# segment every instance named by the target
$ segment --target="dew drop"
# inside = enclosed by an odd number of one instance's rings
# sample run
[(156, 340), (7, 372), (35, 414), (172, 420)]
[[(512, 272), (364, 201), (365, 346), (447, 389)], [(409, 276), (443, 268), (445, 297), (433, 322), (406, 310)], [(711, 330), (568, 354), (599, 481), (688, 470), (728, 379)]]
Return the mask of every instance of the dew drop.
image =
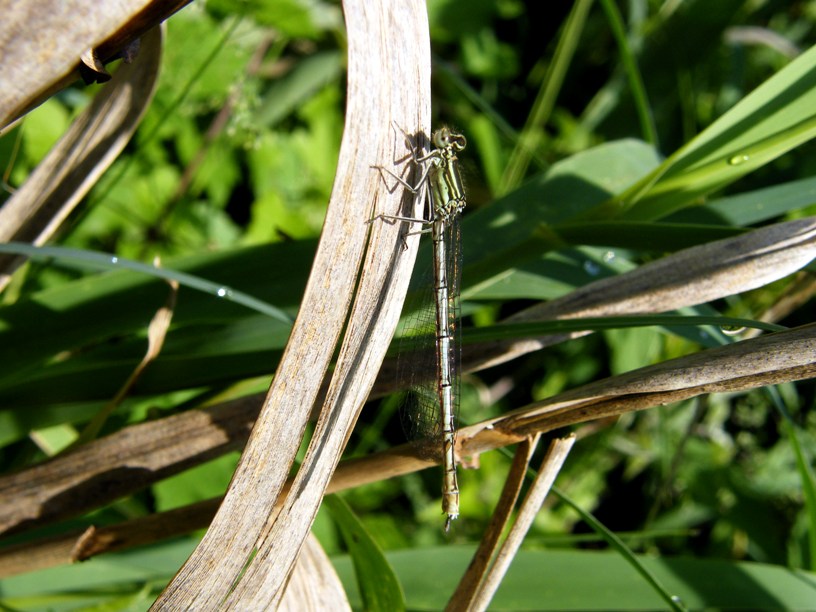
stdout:
[(606, 251), (603, 256), (603, 261), (607, 263), (614, 261), (616, 257), (616, 253), (613, 251)]
[(600, 266), (596, 263), (587, 259), (583, 264), (583, 268), (585, 272), (591, 276), (597, 276), (600, 272)]
[(215, 294), (219, 297), (229, 297), (232, 293), (228, 288), (224, 287), (220, 287)]
[(734, 156), (733, 156), (728, 160), (728, 164), (733, 166), (740, 165), (750, 160), (750, 156), (746, 154), (739, 154)]
[(114, 265), (119, 263), (119, 261), (118, 257), (114, 256), (110, 259), (111, 264), (115, 264)]

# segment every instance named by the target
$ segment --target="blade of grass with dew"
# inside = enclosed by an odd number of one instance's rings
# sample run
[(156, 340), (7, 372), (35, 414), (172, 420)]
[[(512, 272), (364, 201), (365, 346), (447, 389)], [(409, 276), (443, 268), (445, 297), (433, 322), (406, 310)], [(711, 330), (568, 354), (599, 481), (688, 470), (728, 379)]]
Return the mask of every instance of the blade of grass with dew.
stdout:
[(39, 247), (23, 243), (8, 242), (0, 245), (0, 252), (24, 255), (32, 259), (43, 260), (53, 259), (62, 265), (75, 265), (79, 263), (98, 269), (106, 270), (123, 268), (158, 278), (176, 281), (183, 286), (210, 294), (236, 303), (286, 323), (292, 323), (293, 319), (279, 308), (246, 294), (219, 283), (215, 283), (199, 277), (185, 273), (142, 263), (113, 255), (79, 249), (64, 247)]
[(700, 326), (713, 326), (721, 328), (747, 328), (758, 329), (769, 332), (784, 331), (787, 327), (755, 320), (732, 317), (705, 316), (669, 315), (624, 316), (574, 319), (529, 323), (517, 323), (499, 324), (489, 327), (464, 330), (463, 342), (467, 344), (528, 337), (577, 331), (616, 329), (637, 327)]
[(804, 53), (757, 88), (696, 137), (673, 154), (655, 170), (622, 193), (586, 213), (584, 217), (596, 219), (618, 217), (637, 220), (657, 219), (688, 206), (697, 204), (700, 198), (735, 181), (750, 172), (769, 163), (784, 153), (816, 137), (816, 119), (812, 110), (816, 102), (816, 90), (812, 86), (816, 62), (816, 46)]

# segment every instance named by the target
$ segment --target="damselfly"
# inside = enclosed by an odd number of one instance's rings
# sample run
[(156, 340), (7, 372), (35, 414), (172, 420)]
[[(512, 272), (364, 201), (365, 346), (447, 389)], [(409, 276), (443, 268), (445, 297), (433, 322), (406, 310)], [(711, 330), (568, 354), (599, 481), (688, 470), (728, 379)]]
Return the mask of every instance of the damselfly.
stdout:
[[(459, 491), (456, 472), (455, 441), (456, 437), (455, 420), (458, 405), (459, 325), (460, 236), (459, 217), (466, 204), (464, 189), (459, 170), (457, 154), (466, 147), (466, 138), (444, 126), (432, 134), (434, 148), (426, 155), (413, 158), (420, 168), (427, 162), (424, 171), (416, 185), (411, 185), (389, 170), (382, 168), (413, 193), (419, 193), (427, 183), (429, 195), (426, 216), (422, 219), (380, 214), (381, 218), (410, 222), (428, 226), (418, 233), (431, 233), (433, 242), (436, 364), (436, 394), (417, 390), (415, 396), (419, 420), (431, 403), (436, 412), (436, 434), (441, 435), (443, 476), (442, 505), (446, 517), (445, 530), (449, 529), (450, 523), (459, 515)], [(398, 369), (403, 370), (404, 358)]]

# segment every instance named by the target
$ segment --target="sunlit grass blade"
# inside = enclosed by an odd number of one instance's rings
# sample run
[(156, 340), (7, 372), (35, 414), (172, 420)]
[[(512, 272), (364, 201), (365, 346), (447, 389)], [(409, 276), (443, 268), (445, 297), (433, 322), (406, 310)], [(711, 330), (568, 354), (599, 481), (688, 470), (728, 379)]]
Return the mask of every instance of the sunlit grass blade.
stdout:
[(611, 0), (601, 0), (600, 4), (607, 15), (612, 32), (615, 37), (621, 56), (621, 62), (628, 79), (644, 140), (657, 146), (657, 131), (640, 70), (637, 65), (636, 59), (627, 37), (623, 21), (616, 4)]
[(508, 163), (497, 194), (503, 194), (517, 187), (523, 180), (530, 162), (542, 139), (544, 126), (549, 118), (555, 105), (555, 101), (562, 87), (567, 70), (572, 60), (592, 4), (592, 0), (578, 0), (574, 5), (563, 29), (554, 57), (522, 131)]
[(405, 602), (401, 587), (397, 577), (380, 548), (347, 504), (338, 495), (329, 495), (323, 501), (329, 509), (343, 537), (354, 565), (357, 584), (366, 610), (405, 610)]
[(816, 89), (812, 88), (816, 51), (815, 46), (765, 82), (699, 135), (671, 156), (650, 174), (616, 197), (586, 213), (587, 218), (624, 217), (630, 219), (657, 219), (698, 201), (702, 197), (734, 181), (816, 136), (816, 117), (812, 114), (816, 101)]
[(182, 272), (146, 264), (113, 255), (80, 249), (48, 246), (40, 247), (27, 244), (10, 242), (0, 244), (0, 252), (24, 255), (32, 259), (41, 260), (53, 260), (62, 265), (89, 267), (106, 270), (121, 268), (163, 279), (176, 281), (183, 286), (210, 294), (236, 303), (286, 323), (292, 323), (292, 318), (280, 309), (274, 306), (245, 293), (219, 283), (215, 283), (193, 275)]

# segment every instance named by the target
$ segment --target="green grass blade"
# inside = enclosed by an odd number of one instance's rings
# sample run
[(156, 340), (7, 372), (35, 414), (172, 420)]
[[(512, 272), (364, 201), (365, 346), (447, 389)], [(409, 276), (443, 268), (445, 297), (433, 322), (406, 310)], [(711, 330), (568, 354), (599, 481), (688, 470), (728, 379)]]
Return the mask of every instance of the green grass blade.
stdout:
[(104, 253), (65, 247), (39, 247), (22, 243), (10, 242), (0, 244), (0, 252), (25, 255), (31, 259), (44, 260), (54, 260), (58, 263), (70, 266), (80, 264), (97, 269), (106, 270), (122, 268), (170, 281), (176, 281), (181, 285), (231, 301), (286, 323), (292, 323), (293, 319), (280, 309), (243, 292), (235, 290), (227, 286), (179, 271), (154, 266)]
[(655, 146), (658, 144), (657, 131), (640, 70), (626, 35), (624, 24), (616, 4), (611, 0), (601, 0), (601, 4), (607, 16), (613, 34), (620, 50), (622, 64), (627, 76), (644, 139)]
[(804, 497), (805, 509), (809, 521), (808, 538), (808, 545), (809, 569), (812, 571), (816, 570), (816, 477), (810, 461), (806, 456), (799, 439), (796, 427), (793, 422), (786, 420), (783, 424), (783, 428), (794, 452), (796, 460), (797, 469), (800, 475)]
[(661, 597), (671, 610), (680, 611), (687, 609), (680, 600), (678, 596), (669, 592), (662, 582), (634, 553), (619, 537), (599, 521), (590, 513), (585, 511), (562, 491), (555, 486), (552, 491), (565, 503), (578, 513), (585, 522), (600, 536), (606, 541), (608, 545), (626, 560)]
[(289, 115), (313, 96), (320, 89), (340, 77), (342, 68), (342, 59), (340, 53), (335, 51), (326, 51), (305, 58), (297, 64), (291, 73), (271, 86), (269, 90), (264, 96), (256, 116), (257, 123), (266, 127), (272, 127)]
[(587, 213), (590, 218), (624, 217), (628, 219), (657, 219), (697, 202), (702, 197), (734, 181), (816, 136), (816, 115), (812, 112), (816, 104), (816, 89), (812, 86), (816, 73), (816, 46), (805, 53), (769, 79), (689, 143), (680, 149), (650, 174), (616, 197)]
[(354, 564), (358, 587), (363, 599), (365, 610), (378, 611), (397, 611), (405, 609), (405, 601), (399, 581), (382, 551), (344, 501), (338, 495), (329, 495), (324, 500), (340, 530)]
[(552, 62), (515, 148), (507, 165), (498, 193), (503, 194), (517, 187), (523, 179), (532, 158), (542, 139), (544, 127), (550, 116), (554, 107), (556, 98), (562, 87), (567, 70), (573, 58), (593, 0), (578, 0), (574, 5), (565, 25)]
[(645, 315), (597, 318), (574, 319), (529, 323), (501, 324), (485, 328), (468, 329), (463, 332), (463, 342), (467, 344), (538, 336), (542, 335), (577, 331), (614, 329), (638, 327), (663, 326), (697, 326), (710, 325), (731, 328), (755, 328), (770, 332), (783, 331), (788, 328), (778, 325), (754, 320), (731, 317), (671, 315)]

